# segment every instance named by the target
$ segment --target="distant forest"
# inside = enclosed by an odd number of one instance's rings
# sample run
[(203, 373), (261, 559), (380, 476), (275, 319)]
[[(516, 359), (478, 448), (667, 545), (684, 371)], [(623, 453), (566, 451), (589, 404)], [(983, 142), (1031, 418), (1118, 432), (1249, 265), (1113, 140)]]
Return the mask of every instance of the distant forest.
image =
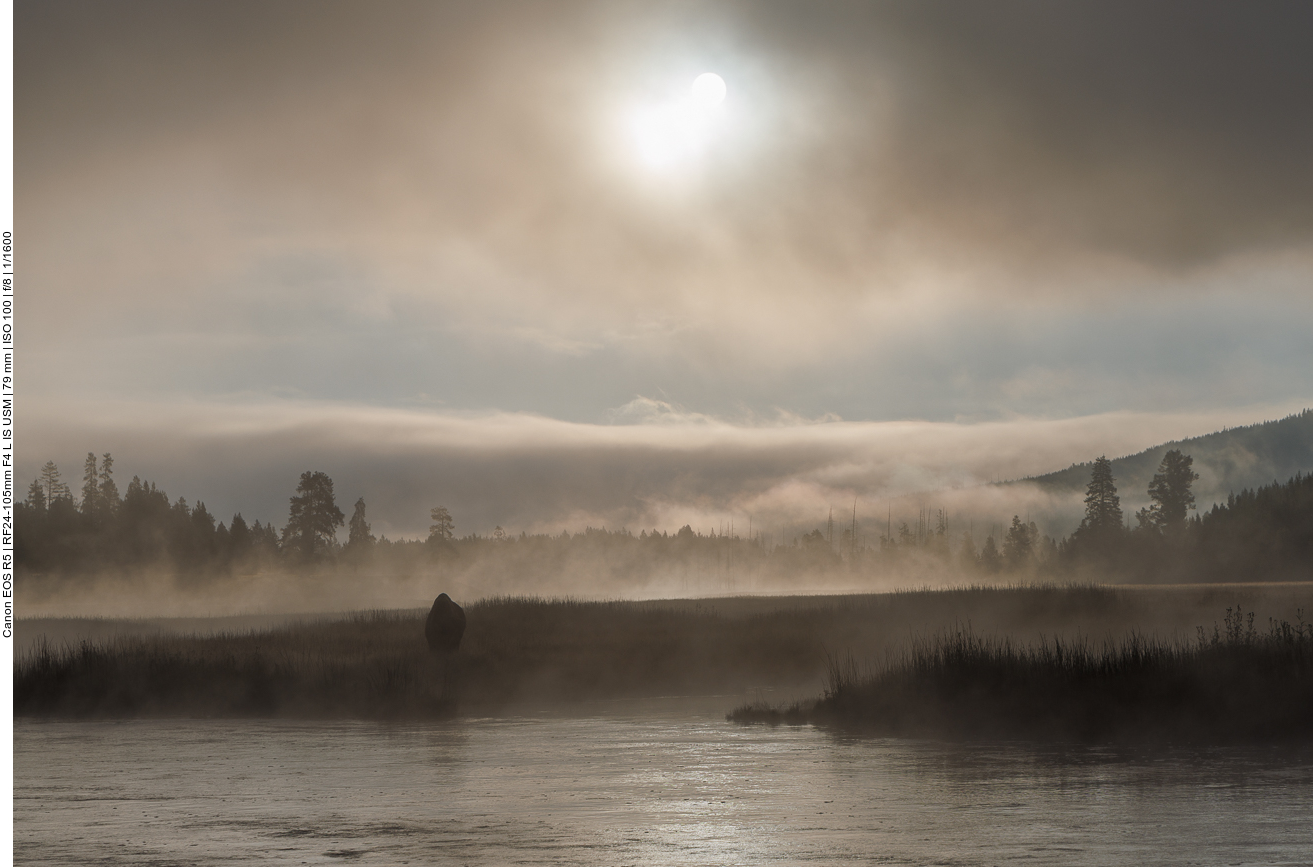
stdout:
[[(530, 593), (535, 577), (576, 569), (585, 561), (607, 589), (623, 589), (630, 580), (655, 573), (722, 576), (721, 589), (735, 590), (735, 575), (772, 575), (782, 580), (843, 570), (858, 574), (951, 572), (969, 580), (991, 576), (1015, 579), (1168, 582), (1294, 580), (1313, 579), (1313, 476), (1298, 474), (1288, 481), (1239, 492), (1203, 514), (1194, 513), (1192, 458), (1175, 449), (1165, 452), (1146, 492), (1153, 504), (1131, 516), (1122, 513), (1112, 462), (1103, 456), (1088, 466), (1084, 520), (1071, 536), (1056, 540), (1041, 534), (1035, 524), (1014, 516), (1000, 538), (950, 534), (945, 512), (923, 512), (914, 526), (892, 526), (872, 544), (832, 521), (785, 544), (767, 545), (762, 535), (700, 534), (687, 525), (675, 533), (587, 528), (579, 534), (511, 535), (499, 527), (489, 536), (456, 536), (456, 521), (446, 507), (434, 506), (426, 540), (389, 540), (372, 534), (363, 498), (355, 501), (349, 519), (336, 504), (332, 480), (324, 472), (303, 472), (282, 528), (235, 514), (226, 523), (210, 513), (203, 502), (171, 501), (165, 492), (135, 476), (121, 494), (115, 480), (112, 455), (87, 454), (79, 497), (63, 480), (56, 464), (48, 461), (16, 510), (15, 559), (23, 580), (150, 568), (172, 571), (180, 584), (203, 584), (234, 575), (284, 570), (410, 572), (496, 561), (504, 573), (522, 576)], [(347, 542), (337, 539), (345, 526)]]

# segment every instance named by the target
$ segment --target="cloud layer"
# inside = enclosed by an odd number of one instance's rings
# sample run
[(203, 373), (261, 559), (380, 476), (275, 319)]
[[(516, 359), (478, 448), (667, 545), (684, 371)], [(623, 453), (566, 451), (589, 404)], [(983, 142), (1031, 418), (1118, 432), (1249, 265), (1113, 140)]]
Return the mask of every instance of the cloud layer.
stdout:
[[(725, 417), (834, 413), (852, 419), (1066, 417), (1121, 410), (1193, 411), (1313, 398), (1310, 285), (1313, 274), (1313, 64), (1303, 42), (1311, 13), (1299, 4), (996, 4), (967, 11), (954, 4), (542, 4), (27, 2), (17, 8), (16, 192), (24, 268), (25, 385), (55, 405), (109, 395), (128, 400), (271, 397), (536, 414), (592, 422), (643, 394)], [(677, 175), (646, 175), (624, 137), (623, 117), (636, 105), (667, 98), (709, 67), (726, 77), (730, 134)]]

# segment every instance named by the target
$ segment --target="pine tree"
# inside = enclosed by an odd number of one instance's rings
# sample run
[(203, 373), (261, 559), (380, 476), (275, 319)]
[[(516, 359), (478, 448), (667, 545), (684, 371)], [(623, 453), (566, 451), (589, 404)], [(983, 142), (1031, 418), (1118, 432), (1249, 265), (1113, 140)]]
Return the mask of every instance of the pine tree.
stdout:
[(431, 509), (431, 518), (433, 522), (430, 528), (429, 541), (449, 542), (454, 536), (454, 522), (447, 508), (439, 506)]
[(37, 514), (44, 515), (47, 508), (47, 500), (45, 490), (39, 479), (34, 479), (29, 487), (26, 500), (26, 504)]
[(85, 519), (94, 525), (99, 523), (101, 515), (99, 485), (99, 473), (97, 459), (93, 452), (88, 452), (84, 465), (84, 476), (82, 492), (81, 512)]
[(34, 479), (30, 485), (26, 499), (14, 507), (14, 530), (13, 537), (15, 562), (20, 569), (40, 568), (49, 565), (51, 543), (50, 524), (44, 487), (39, 479)]
[(199, 560), (206, 564), (214, 558), (217, 548), (215, 519), (208, 511), (204, 503), (199, 500), (191, 512), (190, 517), (195, 548)]
[(1102, 536), (1121, 531), (1124, 519), (1112, 472), (1111, 463), (1104, 455), (1095, 460), (1085, 499), (1086, 511), (1082, 526), (1092, 534)]
[(284, 529), (284, 543), (293, 545), (304, 560), (312, 559), (317, 553), (332, 550), (336, 529), (344, 524), (345, 516), (335, 504), (332, 479), (326, 473), (306, 471), (301, 475), (296, 494), (290, 500), (290, 510), (288, 523)]
[(1112, 472), (1111, 463), (1104, 455), (1094, 462), (1085, 500), (1085, 515), (1070, 541), (1069, 553), (1078, 559), (1091, 559), (1105, 562), (1121, 550), (1124, 534), (1124, 517)]
[(71, 493), (68, 487), (62, 480), (57, 465), (52, 461), (47, 461), (40, 471), (39, 480), (45, 489), (46, 501), (48, 509), (57, 499), (71, 498)]
[(216, 560), (226, 566), (231, 564), (232, 554), (231, 534), (223, 522), (219, 522), (215, 528), (214, 539), (214, 545), (216, 553)]
[(278, 554), (280, 550), (279, 535), (271, 523), (263, 525), (257, 519), (250, 527), (250, 533), (253, 551), (265, 556), (271, 557)]
[(1192, 457), (1174, 449), (1165, 454), (1160, 465), (1149, 486), (1148, 494), (1154, 502), (1148, 509), (1136, 514), (1142, 528), (1165, 532), (1175, 532), (1184, 526), (1187, 512), (1194, 507), (1195, 498), (1190, 485), (1200, 477), (1192, 469)]
[(230, 523), (229, 536), (229, 546), (235, 561), (243, 558), (250, 552), (253, 542), (251, 531), (240, 513), (235, 513)]
[(99, 483), (98, 490), (100, 506), (108, 517), (118, 512), (120, 504), (119, 492), (112, 476), (113, 458), (108, 452), (103, 455), (98, 479)]
[(1011, 525), (1005, 536), (1003, 548), (1003, 557), (1007, 565), (1014, 570), (1018, 570), (1030, 565), (1033, 556), (1034, 540), (1031, 527), (1021, 521), (1019, 516), (1014, 515)]
[(362, 496), (356, 503), (348, 527), (348, 538), (346, 549), (354, 553), (363, 553), (372, 549), (376, 541), (370, 530), (370, 526), (366, 519), (366, 505)]

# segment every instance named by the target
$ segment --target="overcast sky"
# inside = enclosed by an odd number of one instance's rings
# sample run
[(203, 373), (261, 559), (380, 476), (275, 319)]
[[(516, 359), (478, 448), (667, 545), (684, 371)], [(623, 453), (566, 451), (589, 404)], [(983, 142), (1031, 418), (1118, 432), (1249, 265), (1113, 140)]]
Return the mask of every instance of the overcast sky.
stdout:
[[(396, 534), (423, 533), (428, 500), (451, 506), (460, 531), (542, 528), (592, 521), (655, 523), (786, 502), (797, 492), (802, 513), (854, 495), (873, 500), (910, 487), (1034, 473), (1313, 406), (1313, 6), (1302, 3), (602, 3), (18, 2), (15, 14), (15, 191), (21, 291), (21, 475), (53, 458), (74, 477), (87, 450), (114, 450), (120, 473), (158, 480), (169, 493), (281, 524), (299, 472), (322, 468), (339, 480), (339, 501), (367, 494), (376, 523)], [(724, 102), (692, 106), (689, 87), (705, 71), (724, 79)], [(908, 430), (929, 431), (945, 451), (909, 448)], [(497, 471), (469, 457), (484, 442), (497, 442)]]

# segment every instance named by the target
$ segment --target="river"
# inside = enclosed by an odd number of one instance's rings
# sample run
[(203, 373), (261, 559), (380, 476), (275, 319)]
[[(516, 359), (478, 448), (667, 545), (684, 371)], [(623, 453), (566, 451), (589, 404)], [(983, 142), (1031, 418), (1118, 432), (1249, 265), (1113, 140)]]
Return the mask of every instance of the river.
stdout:
[(1173, 749), (1150, 751), (1001, 744), (967, 746), (838, 736), (815, 728), (740, 727), (723, 721), (725, 700), (601, 705), (567, 717), (544, 713), (433, 724), (193, 720), (94, 722), (15, 721), (15, 862), (27, 865), (292, 865), (338, 863), (390, 865), (645, 865), (890, 864), (906, 865), (1085, 864), (1310, 864), (1313, 856), (1313, 752), (1269, 749)]

